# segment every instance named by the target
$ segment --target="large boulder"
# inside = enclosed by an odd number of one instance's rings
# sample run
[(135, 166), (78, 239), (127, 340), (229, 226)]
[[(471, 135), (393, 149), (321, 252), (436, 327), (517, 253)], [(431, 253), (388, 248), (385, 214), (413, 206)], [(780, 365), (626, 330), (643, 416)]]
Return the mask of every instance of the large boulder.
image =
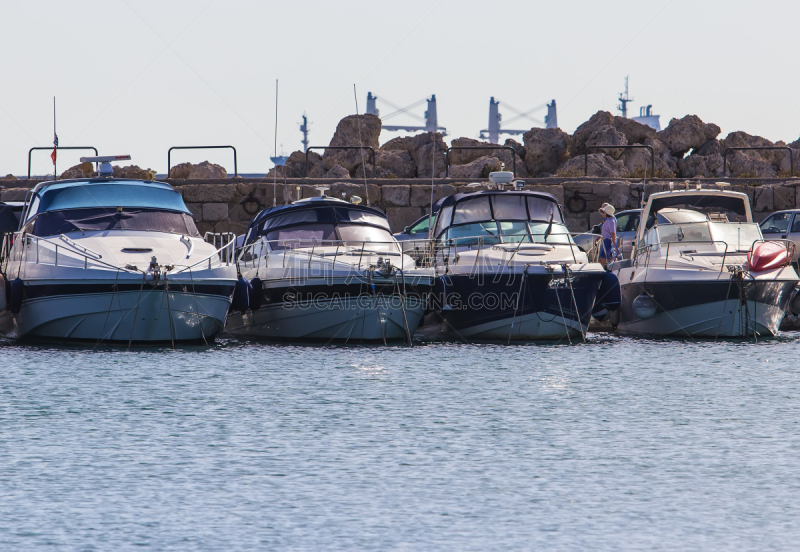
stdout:
[(222, 166), (205, 161), (198, 164), (184, 163), (175, 166), (170, 169), (169, 178), (176, 179), (223, 179), (227, 178), (227, 172)]
[(526, 151), (524, 145), (511, 138), (505, 139), (504, 145), (507, 146), (512, 147), (517, 155), (522, 159), (525, 159), (526, 155)]
[(379, 150), (376, 153), (376, 162), (377, 168), (386, 170), (389, 178), (412, 178), (416, 176), (416, 165), (410, 153), (405, 150), (391, 150), (387, 151)]
[[(773, 150), (736, 150), (729, 153), (727, 157), (730, 176), (755, 177), (769, 177), (781, 175), (788, 176), (790, 172), (790, 162), (789, 153), (781, 148)], [(759, 136), (750, 135), (741, 131), (729, 133), (725, 139), (720, 141), (720, 146), (723, 150), (740, 147), (760, 147), (787, 146), (784, 142), (773, 143), (769, 140)], [(791, 151), (796, 165), (798, 158), (798, 152)]]
[(380, 149), (386, 151), (409, 151), (414, 148), (411, 146), (412, 141), (412, 137), (405, 136), (403, 137), (397, 137), (390, 140), (383, 145)]
[[(381, 129), (381, 121), (379, 117), (370, 114), (350, 115), (339, 121), (337, 128), (329, 145), (353, 147), (362, 146), (371, 147), (377, 150), (379, 146), (379, 137)], [(370, 151), (365, 149), (339, 150), (333, 149), (326, 149), (322, 157), (325, 169), (330, 170), (334, 165), (339, 164), (351, 172), (358, 166), (369, 160)]]
[[(483, 156), (467, 164), (451, 165), (449, 173), (451, 178), (467, 178), (472, 179), (487, 178), (491, 172), (500, 171), (503, 161), (497, 157), (491, 156)], [(506, 169), (511, 169), (507, 165)]]
[(672, 156), (668, 148), (662, 143), (654, 137), (649, 137), (644, 140), (644, 145), (648, 145), (652, 147), (653, 151), (653, 158), (652, 160), (654, 167), (651, 167), (651, 158), (650, 151), (645, 148), (626, 149), (619, 159), (625, 163), (625, 172), (624, 176), (631, 178), (639, 178), (644, 177), (646, 169), (647, 178), (669, 178), (673, 177), (677, 174), (678, 168), (677, 160)]
[(723, 169), (722, 146), (718, 140), (713, 139), (708, 141), (698, 148), (693, 150), (691, 155), (685, 157), (677, 160), (678, 172), (678, 176), (685, 178), (704, 177), (723, 177)]
[(511, 171), (516, 165), (516, 176), (524, 178), (528, 176), (528, 172), (521, 157), (517, 155), (516, 151), (513, 152), (506, 149), (496, 149), (498, 145), (469, 138), (458, 138), (451, 141), (451, 144), (454, 148), (459, 147), (480, 148), (482, 149), (466, 149), (462, 150), (456, 149), (451, 150), (450, 155), (451, 177), (453, 174), (453, 168), (458, 165), (465, 165), (484, 157), (493, 157), (498, 159), (505, 164), (505, 170)]
[(445, 155), (447, 146), (441, 133), (427, 132), (411, 137), (396, 138), (384, 144), (382, 150), (387, 151), (397, 151), (404, 150), (408, 152), (416, 165), (416, 177), (429, 177), (433, 176), (440, 177), (445, 176)]
[(643, 144), (648, 139), (652, 139), (656, 137), (656, 131), (651, 127), (638, 122), (632, 119), (623, 117), (614, 117), (613, 124), (614, 128), (624, 135), (627, 140), (628, 144)]
[(69, 168), (60, 175), (61, 179), (87, 178), (96, 175), (93, 164), (89, 162), (84, 162)]
[(734, 151), (727, 156), (727, 171), (729, 176), (743, 178), (769, 178), (777, 176), (778, 171), (771, 161), (761, 156), (752, 154), (755, 152)]
[(672, 118), (667, 128), (657, 134), (658, 139), (666, 145), (674, 156), (678, 158), (683, 158), (686, 153), (691, 150), (700, 147), (708, 141), (716, 138), (720, 132), (720, 127), (712, 123), (706, 124), (700, 118), (695, 115), (687, 115), (681, 119)]
[(581, 155), (585, 152), (585, 148), (586, 142), (590, 135), (598, 128), (608, 125), (613, 125), (615, 117), (610, 113), (606, 111), (597, 111), (590, 119), (579, 126), (572, 136), (570, 143), (570, 155), (573, 157)]
[[(292, 178), (301, 178), (306, 176), (306, 154), (302, 151), (298, 150), (293, 152), (287, 159), (284, 171), (279, 171), (279, 174)], [(309, 176), (314, 166), (322, 164), (322, 156), (314, 150), (308, 153), (308, 168)]]
[(559, 165), (566, 159), (570, 139), (569, 135), (559, 129), (550, 129), (534, 128), (523, 135), (525, 164), (529, 175), (534, 176), (554, 173)]
[(325, 178), (346, 179), (350, 179), (350, 172), (343, 166), (338, 164), (334, 164), (326, 173), (324, 176)]
[[(590, 153), (586, 159), (588, 166), (588, 176), (609, 177), (621, 177), (626, 171), (625, 163), (621, 160), (614, 159), (602, 153)], [(585, 160), (584, 155), (570, 159), (556, 170), (556, 174), (561, 177), (577, 177), (584, 176), (584, 166)]]
[(624, 153), (625, 149), (603, 148), (602, 149), (588, 148), (595, 146), (609, 145), (618, 146), (624, 146), (628, 144), (626, 137), (612, 125), (605, 125), (596, 128), (589, 134), (584, 144), (584, 150), (591, 153), (598, 152), (617, 159)]
[(117, 178), (121, 178), (142, 180), (146, 180), (150, 181), (155, 179), (156, 171), (149, 169), (143, 169), (135, 165), (131, 165), (122, 167), (118, 166), (113, 166), (113, 176)]

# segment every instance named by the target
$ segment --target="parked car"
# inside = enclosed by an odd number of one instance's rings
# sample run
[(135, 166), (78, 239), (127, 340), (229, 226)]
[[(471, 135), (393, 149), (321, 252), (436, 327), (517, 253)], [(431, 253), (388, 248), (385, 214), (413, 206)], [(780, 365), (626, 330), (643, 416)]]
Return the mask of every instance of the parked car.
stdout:
[(787, 210), (773, 213), (764, 220), (760, 225), (762, 233), (765, 239), (787, 239), (793, 241), (796, 247), (795, 254), (793, 258), (793, 262), (798, 262), (798, 254), (797, 249), (800, 249), (800, 210)]
[(402, 232), (394, 234), (394, 236), (398, 241), (423, 240), (428, 238), (430, 214), (427, 214), (422, 217), (410, 225), (405, 227)]
[(633, 245), (637, 232), (641, 213), (640, 209), (622, 211), (616, 214), (617, 224), (617, 228), (618, 246), (622, 254), (624, 259), (630, 258), (633, 249)]
[(429, 251), (427, 240), (429, 236), (429, 231), (430, 215), (428, 213), (410, 225), (405, 227), (402, 232), (393, 234), (401, 246), (404, 253), (410, 255), (418, 263), (423, 263)]
[[(641, 211), (639, 209), (622, 211), (616, 214), (618, 247), (624, 259), (630, 258), (633, 247), (633, 242), (636, 236)], [(593, 227), (591, 233), (573, 234), (573, 238), (578, 246), (589, 254), (591, 258), (595, 258), (599, 250), (599, 238), (601, 223)]]

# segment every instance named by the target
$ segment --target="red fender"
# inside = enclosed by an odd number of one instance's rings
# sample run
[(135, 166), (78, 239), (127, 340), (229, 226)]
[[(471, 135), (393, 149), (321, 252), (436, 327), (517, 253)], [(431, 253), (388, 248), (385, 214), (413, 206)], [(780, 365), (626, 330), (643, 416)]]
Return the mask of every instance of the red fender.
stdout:
[(783, 242), (772, 242), (769, 241), (756, 244), (748, 254), (749, 271), (753, 272), (757, 272), (779, 268), (788, 264), (791, 262), (791, 252)]

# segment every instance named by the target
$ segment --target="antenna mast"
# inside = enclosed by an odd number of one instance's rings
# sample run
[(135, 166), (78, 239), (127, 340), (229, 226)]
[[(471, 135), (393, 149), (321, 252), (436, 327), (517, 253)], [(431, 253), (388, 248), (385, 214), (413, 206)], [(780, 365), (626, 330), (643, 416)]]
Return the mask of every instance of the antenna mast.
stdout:
[(627, 103), (631, 102), (635, 99), (629, 97), (628, 90), (628, 84), (629, 76), (625, 76), (625, 91), (619, 95), (620, 104), (617, 109), (622, 113), (622, 117), (627, 118)]
[(304, 112), (302, 118), (303, 122), (300, 126), (300, 130), (303, 134), (303, 139), (301, 142), (303, 145), (303, 150), (305, 154), (308, 148), (309, 142), (308, 136), (309, 132), (308, 126), (307, 117)]

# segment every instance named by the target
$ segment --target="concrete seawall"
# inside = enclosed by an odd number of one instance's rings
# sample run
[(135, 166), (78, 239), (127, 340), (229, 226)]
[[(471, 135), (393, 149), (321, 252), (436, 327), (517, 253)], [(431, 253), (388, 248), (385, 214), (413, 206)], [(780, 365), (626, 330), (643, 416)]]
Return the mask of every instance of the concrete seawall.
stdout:
[[(330, 186), (327, 195), (348, 200), (355, 194), (366, 201), (364, 180), (335, 181), (309, 178), (281, 179), (276, 186), (264, 179), (231, 178), (222, 180), (168, 180), (183, 196), (201, 231), (231, 231), (243, 234), (249, 221), (262, 209), (273, 205), (273, 199), (279, 205), (302, 198), (319, 196), (316, 186)], [(573, 231), (584, 231), (601, 220), (597, 210), (603, 202), (609, 202), (619, 210), (637, 208), (641, 200), (643, 185), (642, 180), (626, 180), (591, 177), (587, 178), (526, 178), (525, 189), (548, 192), (554, 195), (563, 207), (568, 227)], [(486, 189), (487, 179), (437, 179), (431, 191), (431, 181), (423, 179), (367, 179), (370, 204), (387, 213), (393, 232), (399, 231), (430, 210), (431, 195), (435, 201), (450, 194)], [(800, 208), (799, 178), (773, 179), (727, 179), (731, 189), (749, 194), (755, 218), (759, 222), (775, 210)], [(23, 201), (27, 191), (39, 182), (32, 180), (0, 180), (0, 201)], [(716, 188), (715, 179), (691, 179), (687, 185), (682, 181), (673, 181), (676, 189), (701, 185), (705, 188)], [(669, 180), (647, 180), (645, 195), (669, 189)], [(467, 186), (478, 182), (481, 186)]]

